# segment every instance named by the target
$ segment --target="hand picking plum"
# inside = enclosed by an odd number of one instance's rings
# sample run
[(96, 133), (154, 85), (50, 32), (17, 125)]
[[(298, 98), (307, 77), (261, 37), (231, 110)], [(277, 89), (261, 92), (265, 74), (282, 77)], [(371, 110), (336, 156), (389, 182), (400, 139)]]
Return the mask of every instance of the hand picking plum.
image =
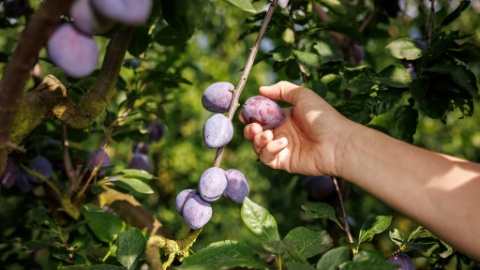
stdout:
[(244, 174), (240, 171), (236, 169), (228, 169), (224, 171), (227, 176), (227, 182), (228, 180), (227, 186), (224, 192), (224, 196), (239, 204), (243, 203), (244, 199), (248, 196), (249, 192), (249, 187), (248, 182)]
[(186, 190), (182, 190), (176, 197), (175, 202), (175, 208), (178, 213), (182, 215), (183, 211), (183, 208), (187, 200), (195, 196), (195, 195), (199, 195), (198, 191), (193, 189), (184, 189)]
[(199, 183), (199, 190), (200, 196), (204, 201), (210, 202), (218, 200), (224, 192), (226, 188), (228, 183), (227, 176), (224, 170), (220, 168), (216, 167), (211, 167), (203, 172), (200, 178)]
[(261, 125), (264, 129), (268, 129), (277, 127), (281, 125), (285, 120), (285, 113), (283, 109), (274, 101), (266, 97), (262, 96), (253, 96), (246, 100), (244, 104), (242, 113), (245, 119), (249, 123), (257, 123)]
[(47, 50), (50, 60), (68, 75), (75, 78), (81, 78), (93, 73), (99, 58), (99, 51), (96, 42), (92, 36), (84, 34), (78, 30), (70, 23), (65, 23), (57, 28), (53, 34), (50, 37), (47, 43)]
[(232, 83), (226, 82), (217, 82), (212, 84), (206, 88), (202, 95), (202, 104), (205, 109), (212, 112), (219, 113), (224, 113), (228, 111), (233, 97), (233, 92), (232, 92), (235, 88)]
[(213, 211), (211, 205), (207, 202), (201, 199), (199, 195), (195, 195), (187, 200), (184, 205), (183, 210), (183, 216), (184, 220), (190, 228), (196, 230), (204, 226), (211, 219)]
[(231, 121), (225, 116), (222, 114), (218, 113), (211, 116), (205, 123), (203, 129), (203, 137), (205, 145), (210, 148), (218, 148), (223, 146), (227, 144), (232, 140), (233, 136), (233, 126)]
[[(40, 174), (47, 179), (51, 178), (53, 171), (53, 167), (51, 163), (47, 158), (41, 156), (37, 156), (28, 166), (30, 170), (33, 170)], [(28, 179), (34, 183), (43, 183), (43, 180), (33, 175), (29, 174)]]
[(145, 23), (148, 18), (149, 18), (153, 3), (153, 0), (91, 0), (94, 7), (97, 11), (106, 17), (116, 21), (130, 25), (139, 25)]

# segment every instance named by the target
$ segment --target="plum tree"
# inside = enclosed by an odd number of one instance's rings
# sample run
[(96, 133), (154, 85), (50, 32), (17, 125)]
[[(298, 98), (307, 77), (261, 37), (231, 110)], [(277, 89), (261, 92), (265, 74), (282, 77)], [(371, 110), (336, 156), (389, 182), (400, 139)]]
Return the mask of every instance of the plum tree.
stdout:
[(152, 172), (152, 168), (151, 166), (147, 155), (142, 153), (135, 153), (129, 163), (128, 168), (134, 169), (143, 170), (150, 173)]
[(227, 82), (217, 82), (212, 84), (206, 88), (202, 95), (202, 104), (205, 109), (212, 112), (219, 113), (223, 113), (228, 111), (233, 97), (233, 91), (235, 87), (231, 83)]
[(88, 35), (103, 33), (111, 28), (115, 23), (114, 21), (107, 18), (103, 16), (94, 9), (92, 5), (90, 0), (76, 0), (72, 5), (70, 9), (70, 16), (73, 20), (72, 22), (75, 27), (82, 32)]
[(220, 168), (216, 167), (211, 167), (203, 172), (199, 180), (198, 187), (199, 185), (199, 192), (202, 199), (208, 202), (217, 201), (222, 195), (226, 188), (228, 183), (227, 176), (224, 170)]
[[(38, 156), (29, 163), (28, 168), (37, 172), (47, 179), (51, 179), (53, 171), (53, 167), (50, 161), (46, 158), (42, 156)], [(33, 182), (34, 183), (43, 183), (43, 180), (33, 175), (29, 174), (28, 176), (29, 180)]]
[(92, 151), (91, 151), (87, 157), (86, 162), (87, 166), (92, 167), (100, 166), (101, 167), (106, 167), (110, 165), (110, 158), (108, 154), (102, 148), (98, 148)]
[(282, 124), (285, 120), (285, 113), (283, 109), (274, 101), (266, 97), (262, 96), (254, 96), (247, 99), (244, 104), (242, 113), (246, 121), (250, 123), (258, 123), (265, 129), (273, 128), (277, 127)]
[(152, 8), (153, 3), (152, 0), (91, 0), (93, 5), (97, 11), (106, 17), (119, 22), (130, 25), (139, 25), (145, 23), (149, 16)]
[(17, 177), (19, 173), (20, 169), (13, 159), (13, 158), (9, 156), (7, 160), (7, 164), (5, 170), (3, 174), (0, 178), (0, 183), (7, 189), (12, 187), (15, 183)]
[(231, 121), (223, 114), (217, 113), (208, 118), (204, 125), (203, 130), (203, 137), (205, 145), (210, 148), (218, 148), (223, 146), (227, 144), (232, 140), (233, 136), (233, 126)]
[(303, 183), (303, 189), (308, 195), (308, 200), (313, 201), (324, 201), (333, 194), (334, 194), (335, 188), (332, 177), (329, 175), (325, 175), (321, 176), (310, 176), (306, 177)]
[(50, 60), (68, 75), (75, 78), (81, 78), (91, 74), (94, 70), (98, 61), (99, 55), (98, 46), (92, 36), (82, 33), (70, 23), (65, 23), (58, 27), (50, 37), (47, 43), (47, 50)]
[(184, 206), (186, 201), (191, 198), (195, 196), (195, 195), (199, 195), (198, 191), (193, 189), (184, 189), (186, 190), (182, 190), (176, 197), (175, 202), (175, 208), (178, 213), (182, 215)]
[(243, 203), (244, 199), (248, 196), (249, 192), (249, 185), (247, 179), (244, 174), (240, 171), (236, 169), (226, 169), (225, 172), (228, 181), (227, 186), (224, 192), (224, 196), (228, 198), (237, 203)]
[(192, 229), (196, 230), (204, 226), (211, 219), (213, 211), (211, 206), (209, 202), (204, 201), (199, 195), (195, 195), (187, 200), (186, 201), (183, 207), (183, 212), (182, 210), (184, 220), (188, 226)]
[(400, 267), (396, 269), (398, 270), (414, 270), (416, 269), (410, 257), (406, 254), (402, 252), (398, 252), (386, 259), (390, 262), (393, 263), (400, 265), (398, 266)]

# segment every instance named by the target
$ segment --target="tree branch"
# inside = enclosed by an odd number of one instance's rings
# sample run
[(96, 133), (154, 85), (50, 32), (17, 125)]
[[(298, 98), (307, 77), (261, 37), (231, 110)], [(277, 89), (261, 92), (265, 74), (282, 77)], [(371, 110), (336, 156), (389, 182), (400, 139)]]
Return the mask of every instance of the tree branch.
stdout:
[(8, 143), (14, 120), (21, 102), (23, 91), (31, 70), (37, 61), (38, 55), (40, 51), (50, 35), (58, 25), (61, 15), (67, 12), (73, 0), (46, 0), (35, 15), (34, 14), (20, 35), (16, 48), (6, 67), (2, 80), (0, 82), (0, 175), (3, 173), (6, 163), (8, 152)]

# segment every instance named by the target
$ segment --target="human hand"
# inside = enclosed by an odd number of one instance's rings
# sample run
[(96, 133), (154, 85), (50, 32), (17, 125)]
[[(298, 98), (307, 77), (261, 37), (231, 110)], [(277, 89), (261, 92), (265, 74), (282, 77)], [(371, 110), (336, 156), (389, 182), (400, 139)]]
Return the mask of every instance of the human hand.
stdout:
[[(286, 120), (282, 125), (274, 129), (263, 129), (258, 123), (247, 124), (244, 129), (244, 137), (252, 142), (254, 151), (259, 155), (260, 161), (273, 168), (306, 175), (336, 175), (336, 160), (341, 156), (343, 145), (353, 130), (348, 126), (354, 123), (344, 117), (319, 96), (309, 89), (287, 82), (283, 81), (273, 85), (261, 87), (259, 93), (274, 100), (282, 100), (294, 106), (284, 109), (286, 113)], [(241, 113), (241, 121), (246, 122)]]

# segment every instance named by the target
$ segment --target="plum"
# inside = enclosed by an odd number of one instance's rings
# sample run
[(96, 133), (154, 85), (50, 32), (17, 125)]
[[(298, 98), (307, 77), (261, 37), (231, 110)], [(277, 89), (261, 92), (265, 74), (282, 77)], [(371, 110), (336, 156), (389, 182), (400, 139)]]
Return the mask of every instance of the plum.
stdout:
[[(28, 168), (35, 171), (40, 174), (47, 179), (51, 178), (53, 171), (53, 167), (51, 163), (47, 158), (40, 156), (38, 156), (29, 163)], [(29, 174), (28, 177), (31, 182), (36, 183), (43, 183), (43, 180), (33, 175)]]
[(321, 176), (310, 176), (306, 177), (303, 183), (303, 189), (307, 192), (309, 201), (324, 201), (333, 194), (334, 194), (335, 188), (333, 181), (333, 178), (329, 175), (325, 175)]
[(184, 206), (186, 201), (191, 198), (195, 196), (195, 195), (199, 195), (198, 191), (193, 189), (184, 189), (186, 190), (182, 190), (176, 197), (175, 202), (175, 208), (178, 213), (182, 215)]
[(198, 183), (200, 196), (204, 201), (210, 202), (218, 200), (224, 192), (226, 188), (228, 183), (227, 176), (224, 170), (218, 167), (211, 167), (203, 172)]
[(224, 171), (227, 176), (227, 181), (228, 181), (226, 189), (224, 191), (224, 196), (239, 204), (243, 203), (244, 199), (248, 196), (249, 192), (249, 187), (248, 182), (244, 174), (240, 171), (236, 169), (228, 169)]
[(411, 259), (408, 255), (402, 252), (398, 252), (391, 256), (392, 257), (387, 258), (387, 261), (399, 265), (399, 269), (398, 267), (397, 270), (415, 270), (415, 267), (412, 260)]
[(217, 113), (223, 113), (228, 111), (233, 97), (233, 92), (232, 92), (235, 88), (232, 83), (226, 82), (217, 82), (212, 84), (206, 88), (202, 95), (202, 104), (205, 109), (212, 112)]
[(132, 147), (132, 152), (135, 153), (141, 153), (147, 155), (149, 151), (149, 145), (147, 143), (141, 142), (135, 142)]
[(125, 24), (132, 25), (139, 25), (145, 23), (149, 17), (152, 9), (153, 1), (151, 0), (91, 0), (92, 3), (96, 10), (104, 16), (111, 19)]
[(22, 193), (26, 193), (31, 191), (34, 187), (34, 184), (29, 180), (29, 176), (27, 172), (22, 169), (21, 168), (15, 182), (16, 186), (19, 188)]
[(274, 101), (266, 97), (262, 96), (254, 96), (247, 99), (244, 104), (242, 113), (245, 119), (249, 123), (257, 123), (261, 125), (264, 129), (268, 129), (277, 127), (281, 125), (285, 120), (285, 113), (283, 109)]
[(15, 183), (17, 177), (20, 171), (20, 169), (16, 163), (14, 162), (13, 158), (9, 156), (7, 159), (7, 163), (3, 174), (0, 178), (0, 181), (3, 186), (8, 189), (12, 187)]
[(203, 137), (205, 145), (210, 148), (218, 148), (223, 146), (227, 144), (232, 140), (233, 136), (233, 126), (231, 121), (223, 114), (218, 113), (211, 116), (205, 123), (203, 129)]
[(68, 75), (75, 78), (81, 78), (93, 73), (99, 58), (99, 50), (95, 40), (92, 37), (81, 32), (70, 23), (65, 23), (58, 27), (50, 37), (47, 43), (47, 50), (50, 60)]
[(98, 34), (103, 33), (110, 29), (115, 23), (115, 22), (103, 16), (96, 11), (91, 4), (91, 0), (75, 0), (70, 9), (70, 17), (72, 18), (72, 22), (75, 27), (82, 32), (88, 35)]
[(157, 121), (152, 121), (147, 127), (149, 139), (148, 140), (149, 143), (154, 142), (156, 142), (162, 139), (164, 135), (165, 131), (165, 128), (163, 124)]
[(140, 170), (143, 170), (150, 173), (152, 172), (152, 169), (147, 155), (140, 153), (135, 153), (129, 163), (128, 168)]
[(212, 209), (211, 204), (201, 199), (199, 195), (195, 195), (186, 201), (183, 207), (183, 216), (184, 220), (188, 226), (192, 229), (196, 230), (204, 226), (211, 219), (212, 215)]
[(102, 148), (98, 148), (92, 151), (91, 151), (87, 157), (86, 164), (91, 167), (95, 167), (98, 166), (102, 167), (106, 167), (110, 165), (110, 158), (108, 154)]

